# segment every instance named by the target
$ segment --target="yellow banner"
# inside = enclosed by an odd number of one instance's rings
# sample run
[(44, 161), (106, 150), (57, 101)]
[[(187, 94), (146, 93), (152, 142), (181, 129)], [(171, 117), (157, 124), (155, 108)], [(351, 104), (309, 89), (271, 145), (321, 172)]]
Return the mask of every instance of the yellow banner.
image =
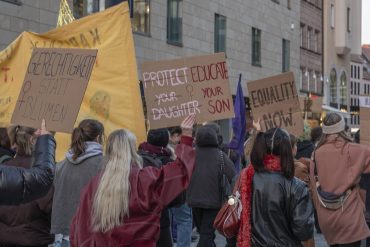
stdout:
[[(5, 126), (9, 125), (11, 118), (32, 52), (33, 47), (58, 48), (98, 48), (97, 60), (93, 70), (87, 90), (82, 103), (76, 125), (83, 119), (90, 118), (96, 119), (104, 123), (106, 135), (116, 129), (126, 128), (135, 133), (139, 141), (143, 141), (145, 137), (145, 124), (139, 84), (137, 73), (137, 67), (129, 14), (128, 4), (125, 2), (107, 10), (75, 21), (71, 23), (43, 34), (24, 32), (4, 50), (0, 52), (0, 125)], [(58, 142), (57, 159), (62, 160), (70, 144), (70, 135), (58, 133), (56, 137)]]

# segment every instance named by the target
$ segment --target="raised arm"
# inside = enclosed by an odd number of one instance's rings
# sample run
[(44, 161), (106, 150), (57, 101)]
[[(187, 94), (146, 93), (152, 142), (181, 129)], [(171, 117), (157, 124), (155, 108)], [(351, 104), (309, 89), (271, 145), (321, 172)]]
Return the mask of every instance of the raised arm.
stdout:
[(27, 169), (5, 166), (0, 166), (0, 205), (15, 205), (29, 202), (39, 198), (47, 194), (51, 187), (53, 182), (55, 158), (55, 146), (56, 146), (54, 138), (46, 130), (45, 125), (45, 121), (43, 121), (41, 128), (38, 132), (39, 137), (38, 137), (35, 150), (35, 162), (32, 168)]

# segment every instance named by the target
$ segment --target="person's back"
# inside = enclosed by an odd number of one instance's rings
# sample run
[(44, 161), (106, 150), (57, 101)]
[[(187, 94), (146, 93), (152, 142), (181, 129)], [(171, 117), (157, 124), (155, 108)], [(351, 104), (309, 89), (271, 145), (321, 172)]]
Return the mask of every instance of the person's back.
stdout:
[(187, 191), (187, 201), (190, 207), (197, 208), (219, 209), (224, 201), (220, 196), (220, 182), (221, 164), (224, 163), (224, 171), (230, 183), (235, 175), (235, 169), (232, 163), (225, 153), (220, 150), (217, 138), (216, 132), (207, 126), (203, 126), (197, 131), (196, 142), (196, 167), (193, 175), (191, 179), (189, 187)]
[(104, 127), (99, 121), (87, 119), (82, 121), (72, 134), (72, 141), (71, 148), (66, 155), (66, 159), (61, 162), (57, 165), (54, 184), (55, 188), (53, 206), (52, 216), (51, 233), (56, 234), (56, 243), (59, 244), (64, 240), (68, 241), (68, 237), (70, 229), (70, 225), (73, 217), (77, 209), (83, 187), (100, 171), (102, 160), (102, 140), (104, 133)]
[[(310, 228), (310, 225), (305, 225), (310, 214), (312, 214), (312, 207), (302, 215), (300, 215), (300, 219), (294, 219), (295, 209), (294, 207), (298, 204), (298, 200), (304, 200), (307, 205), (310, 198), (305, 184), (297, 178), (287, 179), (278, 172), (264, 172), (260, 173), (256, 173), (253, 178), (252, 220), (252, 240), (253, 246), (301, 246), (301, 241), (309, 239), (312, 234), (307, 230), (306, 234), (300, 229)], [(298, 235), (296, 232), (300, 232)], [(313, 224), (313, 219), (311, 223)]]
[(317, 146), (316, 150), (313, 155), (314, 161), (311, 165), (310, 170), (310, 183), (313, 194), (313, 199), (318, 215), (320, 227), (328, 243), (334, 246), (344, 244), (351, 244), (351, 246), (360, 246), (362, 240), (370, 236), (370, 232), (366, 224), (364, 213), (364, 204), (361, 198), (359, 188), (360, 177), (362, 173), (370, 173), (370, 148), (359, 144), (352, 143), (352, 141), (345, 132), (345, 121), (339, 114), (331, 113), (324, 118), (323, 127), (323, 136)]
[[(0, 206), (0, 243), (6, 246), (16, 245), (19, 246), (46, 246), (53, 242), (53, 236), (49, 234), (50, 230), (50, 223), (51, 209), (53, 194), (53, 189), (50, 189), (47, 195), (37, 200), (17, 206)], [(10, 138), (16, 142), (12, 144), (17, 146), (17, 152), (14, 158), (3, 163), (3, 165), (8, 166), (29, 169), (32, 167), (32, 154), (33, 146), (36, 142), (36, 138), (33, 137), (37, 129), (19, 126), (11, 126), (9, 133), (13, 136)]]
[(288, 133), (280, 129), (271, 129), (263, 133), (259, 133), (256, 138), (251, 154), (251, 165), (242, 171), (239, 190), (243, 208), (240, 225), (238, 240), (238, 247), (248, 246), (250, 242), (254, 247), (263, 246), (283, 246), (291, 247), (302, 246), (301, 242), (312, 238), (313, 232), (313, 209), (308, 190), (304, 182), (294, 177), (294, 161)]
[(136, 152), (136, 137), (127, 130), (115, 130), (108, 138), (106, 149), (106, 163), (101, 174), (97, 175), (86, 187), (81, 197), (80, 205), (71, 225), (70, 237), (72, 246), (139, 246), (154, 247), (159, 237), (161, 211), (169, 203), (187, 186), (194, 168), (195, 155), (192, 146), (191, 129), (194, 123), (195, 117), (190, 115), (183, 123), (183, 133), (186, 128), (186, 136), (182, 136), (181, 143), (176, 148), (177, 160), (158, 169), (154, 167), (142, 168), (142, 161)]

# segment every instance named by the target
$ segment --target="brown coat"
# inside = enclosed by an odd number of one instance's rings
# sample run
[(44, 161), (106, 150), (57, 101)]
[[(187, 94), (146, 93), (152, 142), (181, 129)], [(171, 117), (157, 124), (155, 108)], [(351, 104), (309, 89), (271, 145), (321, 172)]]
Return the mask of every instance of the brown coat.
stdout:
[(343, 209), (334, 210), (330, 210), (323, 207), (318, 201), (314, 177), (314, 162), (311, 163), (310, 172), (310, 184), (313, 195), (313, 201), (317, 211), (320, 227), (329, 245), (336, 244), (342, 244), (355, 242), (366, 238), (370, 236), (370, 232), (366, 223), (364, 213), (365, 208), (364, 203), (360, 196), (359, 185), (360, 177), (362, 173), (370, 173), (370, 148), (359, 144), (345, 142), (342, 138), (335, 140), (336, 136), (328, 136), (328, 141), (316, 150), (315, 157), (319, 179), (323, 191), (341, 194), (351, 187), (356, 186), (343, 205)]

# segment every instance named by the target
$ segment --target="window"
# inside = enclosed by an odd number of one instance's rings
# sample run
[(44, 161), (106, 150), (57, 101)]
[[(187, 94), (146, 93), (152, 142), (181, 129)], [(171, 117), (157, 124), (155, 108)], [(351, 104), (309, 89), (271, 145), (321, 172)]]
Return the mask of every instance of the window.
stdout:
[(347, 32), (350, 32), (350, 8), (347, 8)]
[(337, 102), (337, 74), (335, 69), (333, 68), (330, 73), (330, 103), (332, 103), (336, 104)]
[(261, 66), (261, 30), (260, 30), (256, 28), (252, 28), (252, 65), (259, 66)]
[(313, 28), (309, 27), (307, 29), (307, 49), (311, 49), (311, 43), (310, 45), (311, 41), (311, 33), (312, 29)]
[(168, 0), (167, 13), (167, 42), (171, 44), (180, 45), (182, 45), (182, 0)]
[(314, 46), (313, 48), (315, 52), (319, 52), (319, 42), (320, 36), (319, 38), (320, 32), (317, 30), (315, 30), (313, 42), (314, 42)]
[[(353, 65), (351, 65), (351, 78), (353, 78), (354, 77), (353, 72)], [(352, 83), (352, 82), (351, 81), (351, 83)]]
[(100, 8), (100, 1), (98, 0), (74, 0), (73, 3), (73, 14), (76, 19), (78, 19), (96, 12), (99, 12)]
[(358, 79), (362, 78), (361, 77), (360, 72), (360, 66), (358, 66)]
[(22, 4), (21, 0), (2, 0), (2, 1), (10, 3), (17, 5), (22, 5)]
[(287, 8), (290, 9), (291, 9), (291, 0), (287, 0)]
[(343, 71), (340, 78), (340, 88), (339, 86), (340, 92), (340, 104), (343, 105), (347, 105), (347, 82), (346, 73)]
[(280, 1), (278, 0), (271, 0), (274, 2), (278, 4), (280, 4)]
[(226, 17), (218, 14), (215, 14), (215, 21), (214, 40), (214, 51), (217, 52), (226, 52)]
[(334, 6), (335, 5), (331, 4), (331, 28), (334, 28), (335, 26), (335, 11)]
[(131, 19), (132, 27), (133, 31), (136, 32), (140, 33), (149, 34), (150, 32), (150, 9), (149, 0), (134, 0), (133, 3), (133, 18)]
[(300, 46), (303, 47), (304, 33), (304, 24), (301, 23), (300, 26)]
[(286, 72), (289, 71), (290, 67), (290, 41), (288, 40), (283, 39), (282, 48), (282, 72)]
[(309, 74), (307, 68), (301, 68), (302, 80), (302, 82), (301, 87), (302, 91), (307, 92), (309, 91)]
[(352, 96), (353, 92), (353, 81), (351, 81), (351, 92), (350, 90)]

